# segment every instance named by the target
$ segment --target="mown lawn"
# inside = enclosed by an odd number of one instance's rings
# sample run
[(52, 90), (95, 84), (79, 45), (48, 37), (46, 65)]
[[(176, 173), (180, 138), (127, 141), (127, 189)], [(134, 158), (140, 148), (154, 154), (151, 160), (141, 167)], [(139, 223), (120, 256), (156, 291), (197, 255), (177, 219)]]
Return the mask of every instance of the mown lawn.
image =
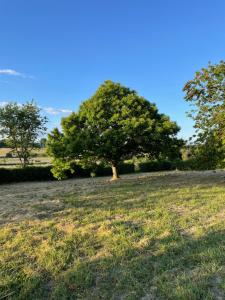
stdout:
[(0, 185), (0, 299), (140, 299), (144, 300), (163, 299), (225, 299), (225, 172), (181, 172), (129, 175), (116, 182), (109, 182), (107, 178), (72, 180), (61, 182)]

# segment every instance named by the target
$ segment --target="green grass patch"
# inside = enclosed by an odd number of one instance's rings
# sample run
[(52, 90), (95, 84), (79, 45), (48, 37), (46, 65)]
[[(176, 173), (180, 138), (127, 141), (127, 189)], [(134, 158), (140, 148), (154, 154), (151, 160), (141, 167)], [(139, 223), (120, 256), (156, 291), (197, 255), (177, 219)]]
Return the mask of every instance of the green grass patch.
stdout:
[(5, 185), (1, 186), (0, 205), (0, 299), (160, 299), (183, 300), (212, 299), (225, 299), (225, 172), (179, 172), (131, 175), (124, 176), (117, 182), (109, 182), (108, 178), (81, 179), (58, 182)]

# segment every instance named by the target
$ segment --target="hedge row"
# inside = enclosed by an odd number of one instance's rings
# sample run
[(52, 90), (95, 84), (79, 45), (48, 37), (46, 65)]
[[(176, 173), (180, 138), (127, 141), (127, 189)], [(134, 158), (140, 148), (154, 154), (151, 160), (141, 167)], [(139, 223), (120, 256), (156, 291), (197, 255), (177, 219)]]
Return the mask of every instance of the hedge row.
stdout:
[[(94, 170), (90, 168), (84, 168), (79, 165), (75, 165), (74, 168), (75, 172), (72, 174), (68, 172), (67, 177), (72, 178), (77, 177), (81, 177), (100, 176), (111, 176), (112, 174), (112, 170), (110, 166), (107, 167), (107, 166), (98, 165)], [(126, 174), (135, 172), (135, 168), (134, 164), (130, 163), (122, 163), (124, 164), (120, 164), (118, 168), (119, 170), (119, 174)]]
[[(51, 172), (51, 166), (31, 166), (24, 169), (20, 168), (0, 168), (0, 183), (20, 182), (31, 181), (40, 181), (55, 180)], [(186, 161), (178, 161), (174, 162), (166, 161), (153, 161), (149, 162), (141, 163), (135, 165), (131, 163), (124, 163), (119, 166), (119, 174), (124, 174), (138, 172), (150, 172), (170, 170), (176, 170), (174, 169), (183, 170), (192, 170), (196, 169), (195, 162), (191, 160)], [(86, 170), (80, 166), (78, 164), (75, 168), (75, 174), (68, 173), (68, 178), (74, 178), (96, 176), (111, 176), (112, 172), (110, 167), (99, 166), (94, 170), (86, 168)]]
[(54, 180), (53, 176), (51, 172), (51, 168), (50, 166), (44, 167), (37, 167), (17, 168), (0, 168), (0, 183), (22, 182), (29, 181), (41, 181)]

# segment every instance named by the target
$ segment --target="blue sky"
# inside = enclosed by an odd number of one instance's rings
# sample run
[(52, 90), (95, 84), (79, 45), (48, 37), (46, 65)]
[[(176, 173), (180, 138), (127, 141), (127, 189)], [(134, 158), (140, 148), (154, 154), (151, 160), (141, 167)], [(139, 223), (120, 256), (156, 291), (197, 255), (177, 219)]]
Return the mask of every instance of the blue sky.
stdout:
[(181, 126), (181, 137), (188, 138), (193, 132), (192, 121), (185, 116), (188, 107), (183, 98), (182, 88), (186, 81), (192, 78), (195, 71), (207, 65), (209, 61), (216, 63), (225, 58), (225, 0), (217, 0), (91, 0), (0, 0), (0, 104), (9, 101), (24, 102), (33, 99), (44, 109), (50, 120), (49, 127), (57, 126), (60, 122), (61, 117), (66, 115), (72, 110), (77, 110), (81, 102), (91, 96), (103, 81), (109, 79), (119, 82), (136, 90), (139, 94), (156, 103), (160, 111), (167, 114)]

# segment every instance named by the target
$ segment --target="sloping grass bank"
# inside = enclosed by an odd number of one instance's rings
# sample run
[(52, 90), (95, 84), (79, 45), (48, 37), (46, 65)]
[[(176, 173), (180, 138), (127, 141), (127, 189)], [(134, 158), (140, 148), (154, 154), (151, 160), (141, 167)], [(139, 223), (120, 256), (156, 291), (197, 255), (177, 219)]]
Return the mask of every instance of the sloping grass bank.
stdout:
[(64, 182), (48, 182), (6, 185), (1, 185), (0, 204), (0, 299), (172, 299), (225, 299), (225, 172), (173, 172), (151, 174), (127, 175), (117, 182), (110, 183), (107, 178), (69, 180)]

